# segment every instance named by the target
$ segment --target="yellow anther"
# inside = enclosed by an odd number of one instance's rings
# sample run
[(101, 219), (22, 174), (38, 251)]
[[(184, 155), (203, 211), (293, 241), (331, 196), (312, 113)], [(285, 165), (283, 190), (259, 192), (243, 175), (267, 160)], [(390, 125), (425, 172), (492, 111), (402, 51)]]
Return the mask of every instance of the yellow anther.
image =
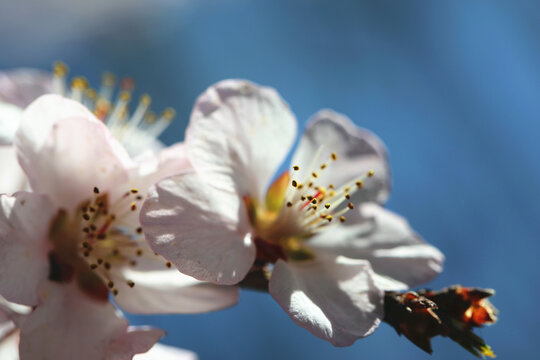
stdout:
[(326, 209), (329, 209), (331, 205), (330, 203), (326, 203), (325, 206)]
[(329, 184), (328, 187), (328, 188), (333, 190), (335, 188), (333, 184)]
[(53, 72), (55, 76), (62, 77), (66, 76), (69, 70), (69, 69), (65, 63), (58, 61), (56, 61), (53, 66)]
[(321, 163), (320, 169), (323, 170), (327, 167), (327, 164), (323, 163), (322, 165)]
[(293, 205), (293, 203), (289, 201), (289, 203), (288, 201), (286, 205), (288, 206), (286, 207), (292, 207)]
[(302, 195), (301, 198), (302, 201), (305, 201), (306, 199), (306, 197)]
[(126, 102), (130, 101), (131, 98), (131, 94), (130, 93), (126, 91), (122, 91), (120, 94), (120, 98), (121, 100)]
[(145, 120), (145, 122), (149, 124), (154, 124), (156, 121), (156, 115), (154, 113), (150, 112), (146, 115)]
[(139, 190), (135, 188), (131, 188), (133, 189), (130, 189), (130, 191), (132, 194), (136, 194), (140, 191)]
[(346, 221), (346, 218), (343, 216), (340, 217), (340, 222), (342, 222), (342, 223)]
[(309, 182), (308, 184), (308, 188), (311, 188), (313, 186), (313, 182)]
[(171, 262), (167, 262), (166, 265), (166, 267), (171, 268), (172, 265)]
[(117, 296), (118, 294), (118, 290), (117, 289), (113, 289), (112, 292), (114, 296)]
[(83, 77), (77, 77), (73, 78), (71, 85), (72, 88), (77, 89), (85, 89), (88, 87), (88, 83), (86, 79)]
[(369, 170), (367, 174), (368, 177), (372, 177), (374, 174), (374, 170)]
[(315, 198), (314, 197), (311, 201), (312, 204), (317, 204), (317, 199)]
[(349, 192), (350, 191), (350, 187), (348, 186), (344, 188), (345, 193), (346, 192)]
[(114, 285), (113, 281), (109, 281), (107, 284), (107, 285), (111, 290), (114, 286)]
[(142, 94), (140, 98), (140, 102), (145, 105), (148, 106), (151, 104), (151, 97), (147, 94)]
[(335, 159), (336, 161), (338, 157), (336, 153), (334, 151), (331, 155), (331, 159), (335, 161)]
[(332, 221), (333, 217), (331, 215), (327, 215), (326, 217), (326, 221), (327, 219), (330, 223)]
[(131, 211), (135, 211), (137, 208), (137, 206), (135, 202), (132, 202), (130, 206)]
[(93, 190), (93, 191), (95, 194), (99, 194), (100, 192), (98, 187), (94, 187)]
[(301, 183), (298, 184), (298, 189), (302, 189), (304, 185)]
[(176, 115), (176, 111), (172, 108), (168, 107), (170, 108), (166, 108), (163, 112), (162, 115), (166, 120), (171, 121), (173, 120)]
[(345, 196), (346, 199), (349, 200), (351, 199), (349, 198), (351, 198), (349, 193), (346, 193)]
[(292, 180), (292, 183), (291, 183), (293, 187), (297, 187), (298, 185), (298, 184), (296, 180)]
[(293, 168), (293, 170), (298, 171), (300, 170), (300, 167), (298, 165), (294, 165)]
[(359, 181), (356, 181), (355, 185), (356, 183), (356, 185), (359, 189), (363, 187), (363, 182), (361, 180), (357, 180)]
[(348, 208), (352, 210), (353, 208), (354, 210), (354, 204), (352, 203), (348, 203)]
[(94, 100), (97, 96), (97, 92), (93, 89), (90, 88), (85, 91), (85, 94), (89, 99)]
[(132, 280), (128, 280), (127, 283), (128, 286), (132, 288), (136, 285), (135, 284)]
[(316, 178), (318, 177), (318, 174), (315, 172), (313, 172), (312, 175), (315, 179)]
[(329, 193), (330, 198), (331, 197), (334, 197), (336, 194), (337, 193), (333, 190), (332, 189)]

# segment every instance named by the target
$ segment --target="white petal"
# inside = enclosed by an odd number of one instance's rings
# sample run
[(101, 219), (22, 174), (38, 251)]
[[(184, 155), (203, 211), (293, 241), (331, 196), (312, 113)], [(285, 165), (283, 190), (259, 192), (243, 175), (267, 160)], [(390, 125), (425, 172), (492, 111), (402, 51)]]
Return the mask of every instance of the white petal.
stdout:
[(19, 360), (19, 331), (10, 331), (6, 337), (0, 337), (0, 359), (5, 360)]
[(0, 145), (0, 193), (11, 194), (18, 191), (28, 189), (28, 182), (25, 174), (20, 166), (13, 146), (4, 146)]
[(157, 342), (161, 338), (165, 335), (164, 331), (159, 329), (144, 326), (142, 327), (136, 327), (130, 326), (124, 334), (117, 339), (109, 346), (106, 358), (108, 360), (130, 360), (137, 354), (148, 352)]
[(383, 292), (376, 287), (373, 281), (371, 269), (367, 261), (350, 259), (343, 257), (325, 259), (319, 258), (313, 261), (301, 262), (285, 262), (280, 260), (275, 264), (270, 281), (269, 290), (272, 296), (297, 324), (305, 328), (321, 339), (327, 340), (336, 346), (349, 346), (357, 339), (370, 335), (378, 326), (383, 314)]
[(22, 110), (18, 107), (14, 105), (7, 103), (0, 102), (0, 146), (4, 145), (8, 145), (12, 144), (15, 133), (19, 125), (22, 114)]
[(30, 306), (38, 304), (38, 286), (40, 282), (48, 277), (49, 269), (48, 254), (51, 245), (48, 239), (49, 227), (57, 209), (46, 196), (37, 194), (20, 192), (12, 196), (0, 195), (0, 293), (9, 301)]
[(236, 284), (244, 278), (255, 259), (255, 248), (251, 238), (245, 207), (236, 193), (215, 188), (207, 184), (204, 177), (195, 173), (177, 176), (163, 180), (156, 185), (156, 189), (150, 192), (149, 199), (145, 202), (141, 211), (141, 224), (147, 240), (154, 251), (173, 263), (181, 272), (201, 280), (226, 285)]
[(20, 354), (22, 360), (28, 359), (83, 360), (128, 359), (136, 352), (145, 352), (164, 333), (157, 330), (144, 330), (142, 334), (132, 334), (127, 323), (108, 301), (96, 301), (83, 294), (73, 282), (69, 284), (59, 284), (45, 281), (41, 289), (41, 296), (42, 302), (30, 315), (17, 318), (16, 322), (21, 331)]
[(136, 355), (132, 360), (196, 360), (197, 356), (194, 352), (174, 347), (161, 344), (157, 343), (147, 353)]
[(52, 82), (52, 74), (38, 70), (30, 69), (19, 69), (0, 73), (0, 101), (10, 103), (23, 109), (40, 96), (53, 91)]
[(81, 103), (54, 95), (45, 95), (34, 102), (24, 112), (21, 124), (15, 138), (15, 143), (20, 163), (28, 177), (33, 191), (50, 194), (58, 204), (69, 209), (91, 196), (94, 186), (106, 190), (120, 183), (126, 182), (128, 178), (127, 168), (132, 165), (127, 153), (112, 136), (104, 124), (96, 118)]
[(212, 172), (211, 181), (218, 186), (223, 185), (226, 189), (235, 188), (240, 195), (248, 195), (262, 201), (267, 186), (287, 154), (294, 141), (296, 133), (296, 121), (288, 106), (274, 89), (260, 86), (243, 80), (227, 80), (218, 83), (206, 90), (196, 102), (186, 134), (186, 141), (191, 159), (195, 169)]
[(441, 272), (444, 256), (438, 249), (426, 243), (422, 239), (410, 226), (404, 218), (373, 203), (362, 204), (359, 212), (348, 212), (346, 222), (319, 234), (310, 240), (309, 246), (337, 254), (342, 254), (352, 258), (369, 260), (373, 269), (376, 274), (375, 279), (379, 287), (388, 290), (401, 290), (428, 282)]
[[(370, 170), (374, 170), (374, 175), (364, 181), (364, 187), (354, 195), (354, 202), (365, 201), (376, 201), (382, 203), (388, 198), (391, 185), (391, 176), (385, 146), (374, 134), (353, 124), (350, 119), (343, 115), (329, 110), (321, 110), (311, 118), (302, 136), (297, 149), (293, 157), (292, 164), (300, 166), (300, 170), (294, 173), (296, 178), (303, 179), (314, 171), (318, 173), (317, 183), (325, 187), (332, 184), (338, 187), (349, 181), (361, 178)], [(330, 161), (330, 156), (334, 151), (338, 157), (337, 161)], [(327, 163), (328, 167), (324, 170), (319, 170), (321, 163)], [(318, 153), (318, 158), (313, 165), (313, 161)], [(314, 168), (309, 168), (312, 163)]]
[[(115, 285), (119, 292), (115, 299), (122, 309), (128, 312), (144, 314), (189, 313), (200, 313), (219, 310), (235, 305), (238, 300), (238, 288), (231, 286), (220, 286), (202, 282), (181, 273), (174, 269), (158, 271), (137, 271), (125, 268), (121, 273), (112, 275)], [(131, 289), (126, 283), (130, 280), (136, 284)], [(160, 261), (160, 266), (164, 269), (164, 263)]]

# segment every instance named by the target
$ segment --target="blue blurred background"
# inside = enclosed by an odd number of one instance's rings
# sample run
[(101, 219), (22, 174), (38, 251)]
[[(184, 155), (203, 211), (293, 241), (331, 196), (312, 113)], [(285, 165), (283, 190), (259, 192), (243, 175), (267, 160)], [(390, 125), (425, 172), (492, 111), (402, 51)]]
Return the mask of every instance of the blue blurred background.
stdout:
[[(168, 144), (182, 139), (193, 101), (209, 84), (225, 78), (244, 78), (277, 88), (296, 113), (301, 127), (315, 111), (326, 106), (349, 115), (356, 123), (377, 133), (387, 144), (394, 173), (394, 190), (388, 208), (406, 215), (415, 229), (447, 255), (445, 272), (429, 286), (437, 288), (456, 283), (497, 289), (493, 302), (501, 311), (499, 324), (479, 332), (502, 359), (535, 357), (539, 320), (536, 304), (540, 296), (537, 260), (540, 248), (540, 3), (533, 1), (368, 1), (248, 0), (212, 1), (131, 0), (82, 2), (54, 0), (0, 1), (0, 69), (25, 66), (49, 69), (53, 60), (61, 59), (70, 65), (73, 74), (84, 74), (96, 85), (103, 70), (136, 77), (138, 88), (152, 95), (156, 111), (170, 105), (178, 110), (178, 118), (162, 139)], [(442, 338), (434, 341), (435, 354), (430, 358), (383, 323), (375, 334), (345, 349), (335, 348), (296, 326), (268, 295), (244, 291), (239, 305), (226, 311), (206, 315), (130, 317), (133, 323), (158, 325), (169, 332), (164, 342), (196, 351), (202, 359), (464, 359), (472, 357), (456, 344)]]

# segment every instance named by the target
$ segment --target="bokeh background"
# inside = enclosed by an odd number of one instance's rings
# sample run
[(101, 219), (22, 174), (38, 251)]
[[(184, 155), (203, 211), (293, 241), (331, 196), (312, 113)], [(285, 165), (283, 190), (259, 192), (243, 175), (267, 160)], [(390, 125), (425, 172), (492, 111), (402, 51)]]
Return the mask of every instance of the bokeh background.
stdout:
[[(436, 288), (456, 283), (497, 289), (493, 302), (501, 311), (499, 324), (479, 332), (502, 359), (534, 358), (537, 354), (537, 335), (540, 324), (537, 305), (540, 295), (537, 263), (540, 252), (540, 7), (539, 1), (422, 1), (212, 0), (124, 0), (118, 1), (0, 0), (0, 69), (26, 66), (49, 69), (53, 60), (64, 60), (75, 74), (83, 74), (96, 85), (103, 70), (136, 77), (138, 88), (153, 95), (153, 108), (158, 110), (171, 105), (178, 111), (178, 119), (162, 138), (167, 144), (181, 140), (195, 97), (211, 84), (225, 78), (244, 78), (277, 88), (296, 113), (301, 128), (311, 114), (326, 106), (349, 115), (356, 123), (377, 133), (387, 143), (394, 174), (394, 189), (388, 208), (406, 215), (415, 229), (447, 255), (445, 270), (430, 286)], [(167, 316), (129, 316), (133, 323), (158, 325), (169, 332), (163, 342), (196, 351), (202, 359), (465, 359), (473, 357), (449, 340), (435, 339), (433, 357), (422, 352), (384, 323), (375, 334), (348, 348), (335, 348), (295, 325), (268, 295), (244, 291), (239, 305), (223, 312), (203, 315)]]

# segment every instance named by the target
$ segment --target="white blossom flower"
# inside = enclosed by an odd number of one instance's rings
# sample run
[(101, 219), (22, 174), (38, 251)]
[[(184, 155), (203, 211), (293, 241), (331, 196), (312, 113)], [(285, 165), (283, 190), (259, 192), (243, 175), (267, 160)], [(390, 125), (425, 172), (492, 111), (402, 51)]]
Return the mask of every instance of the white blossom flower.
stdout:
[[(221, 287), (201, 282), (180, 273), (147, 246), (138, 224), (138, 212), (148, 187), (162, 177), (191, 168), (186, 158), (183, 144), (177, 144), (160, 152), (157, 156), (144, 156), (135, 162), (103, 122), (109, 120), (123, 122), (127, 131), (135, 115), (127, 118), (126, 93), (122, 93), (119, 104), (107, 108), (112, 114), (98, 118), (79, 102), (57, 95), (44, 95), (24, 109), (13, 144), (18, 159), (33, 192), (18, 192), (12, 195), (0, 195), (0, 292), (8, 301), (35, 307), (29, 315), (12, 318), (20, 331), (20, 355), (24, 360), (42, 357), (60, 359), (126, 359), (148, 350), (164, 334), (161, 330), (129, 327), (127, 322), (108, 300), (109, 291), (115, 295), (114, 300), (124, 310), (136, 313), (195, 313), (216, 310), (233, 305), (237, 300), (237, 290), (233, 287)], [(75, 81), (69, 96), (84, 103), (90, 96), (77, 98), (81, 79)], [(101, 97), (96, 97), (96, 113), (102, 116), (97, 105)], [(118, 108), (124, 109), (115, 115)]]
[(186, 146), (195, 171), (161, 180), (151, 192), (141, 211), (141, 224), (152, 249), (170, 261), (181, 271), (198, 279), (221, 284), (238, 284), (252, 271), (263, 269), (270, 274), (269, 292), (296, 323), (337, 346), (346, 346), (374, 331), (382, 316), (383, 290), (404, 288), (428, 281), (441, 271), (443, 256), (437, 249), (423, 242), (402, 217), (380, 207), (389, 195), (390, 174), (385, 147), (373, 134), (358, 128), (344, 116), (328, 110), (318, 112), (309, 123), (292, 158), (292, 167), (269, 185), (295, 140), (296, 122), (287, 105), (273, 89), (238, 80), (227, 80), (210, 87), (196, 102), (186, 136)]

